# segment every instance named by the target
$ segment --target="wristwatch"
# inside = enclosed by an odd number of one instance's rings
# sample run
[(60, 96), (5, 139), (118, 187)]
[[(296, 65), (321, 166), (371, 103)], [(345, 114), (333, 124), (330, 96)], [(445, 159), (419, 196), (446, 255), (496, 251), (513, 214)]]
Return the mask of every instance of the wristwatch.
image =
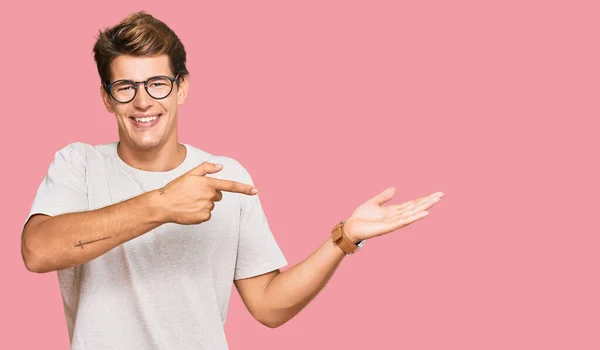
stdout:
[(332, 228), (331, 233), (332, 241), (341, 248), (341, 250), (350, 255), (354, 253), (364, 245), (364, 240), (360, 241), (358, 244), (354, 244), (351, 240), (347, 238), (343, 231), (344, 221), (341, 221)]

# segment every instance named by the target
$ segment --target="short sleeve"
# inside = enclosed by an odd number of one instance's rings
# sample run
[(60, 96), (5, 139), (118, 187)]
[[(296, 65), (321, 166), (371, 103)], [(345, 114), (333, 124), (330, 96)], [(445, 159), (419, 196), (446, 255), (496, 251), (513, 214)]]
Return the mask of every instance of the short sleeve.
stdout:
[(68, 213), (88, 210), (89, 206), (87, 197), (85, 149), (83, 144), (79, 143), (73, 143), (56, 152), (54, 159), (50, 165), (47, 173), (39, 186), (28, 217), (26, 221), (34, 214), (43, 214), (51, 216)]
[[(258, 195), (250, 196), (241, 195), (240, 198), (240, 227), (239, 240), (234, 280), (252, 277), (273, 271), (287, 265), (287, 262), (270, 229)], [(252, 185), (255, 185), (246, 169), (242, 169), (242, 178), (241, 182)]]

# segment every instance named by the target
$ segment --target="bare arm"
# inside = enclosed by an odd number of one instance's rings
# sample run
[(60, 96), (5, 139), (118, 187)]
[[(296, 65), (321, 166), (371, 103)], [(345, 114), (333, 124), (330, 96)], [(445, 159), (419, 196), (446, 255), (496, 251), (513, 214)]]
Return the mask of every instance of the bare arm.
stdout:
[(99, 209), (90, 211), (64, 214), (51, 217), (44, 215), (38, 215), (32, 216), (25, 226), (22, 237), (22, 255), (26, 266), (29, 271), (41, 273), (63, 269), (84, 263), (104, 254), (115, 247), (141, 235), (153, 229), (162, 224), (159, 214), (157, 196), (161, 195), (156, 191), (152, 191), (133, 198), (126, 201)]
[[(303, 261), (282, 272), (277, 270), (263, 275), (236, 281), (236, 286), (246, 306), (252, 315), (260, 322), (269, 327), (278, 327), (294, 317), (299, 312), (321, 291), (330, 279), (346, 254), (331, 239), (327, 239), (316, 251)], [(346, 222), (344, 227), (345, 235), (354, 243), (388, 233), (410, 224), (429, 215), (427, 211), (432, 206), (444, 195), (440, 192), (398, 205), (383, 207), (379, 206), (392, 198), (394, 191), (388, 189), (359, 207)]]
[(148, 232), (164, 223), (171, 222), (186, 225), (199, 224), (210, 219), (215, 203), (222, 199), (222, 191), (251, 195), (257, 194), (253, 186), (232, 181), (209, 178), (206, 174), (221, 171), (221, 166), (205, 162), (169, 183), (163, 188), (145, 193), (131, 199), (96, 210), (63, 214), (52, 217), (41, 215), (32, 216), (24, 228), (21, 247), (24, 263), (29, 271), (41, 273), (63, 269), (87, 262), (106, 253), (115, 247)]
[(257, 320), (271, 328), (280, 326), (298, 314), (326, 285), (346, 254), (328, 238), (318, 249), (302, 262), (291, 267), (283, 272), (276, 271), (260, 276), (235, 281), (236, 286), (246, 306)]

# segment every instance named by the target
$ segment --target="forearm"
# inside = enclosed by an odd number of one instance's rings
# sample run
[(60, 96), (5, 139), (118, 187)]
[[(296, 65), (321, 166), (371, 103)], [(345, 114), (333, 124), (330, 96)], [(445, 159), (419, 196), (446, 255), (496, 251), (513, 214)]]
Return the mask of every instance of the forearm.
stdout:
[(157, 208), (157, 192), (152, 191), (125, 201), (96, 210), (58, 215), (39, 222), (34, 225), (27, 225), (22, 237), (22, 250), (23, 258), (28, 270), (41, 273), (63, 269), (88, 262), (106, 253), (115, 247), (141, 235), (153, 229), (162, 224)]
[(265, 299), (268, 305), (266, 309), (270, 324), (279, 325), (285, 323), (303, 309), (325, 286), (346, 254), (329, 238), (312, 254), (303, 261), (284, 271), (275, 276), (265, 287)]

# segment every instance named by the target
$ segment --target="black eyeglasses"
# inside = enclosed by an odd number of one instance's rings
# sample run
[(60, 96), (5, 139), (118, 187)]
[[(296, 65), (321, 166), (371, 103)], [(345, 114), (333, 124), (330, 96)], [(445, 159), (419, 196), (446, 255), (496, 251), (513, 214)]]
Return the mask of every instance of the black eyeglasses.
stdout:
[(146, 91), (152, 98), (158, 100), (166, 98), (172, 91), (174, 82), (178, 79), (179, 74), (173, 78), (166, 76), (155, 76), (150, 78), (145, 81), (136, 82), (131, 80), (118, 80), (111, 83), (105, 82), (103, 85), (108, 94), (116, 101), (120, 103), (127, 103), (133, 100), (136, 96), (138, 89), (138, 85), (143, 83)]

